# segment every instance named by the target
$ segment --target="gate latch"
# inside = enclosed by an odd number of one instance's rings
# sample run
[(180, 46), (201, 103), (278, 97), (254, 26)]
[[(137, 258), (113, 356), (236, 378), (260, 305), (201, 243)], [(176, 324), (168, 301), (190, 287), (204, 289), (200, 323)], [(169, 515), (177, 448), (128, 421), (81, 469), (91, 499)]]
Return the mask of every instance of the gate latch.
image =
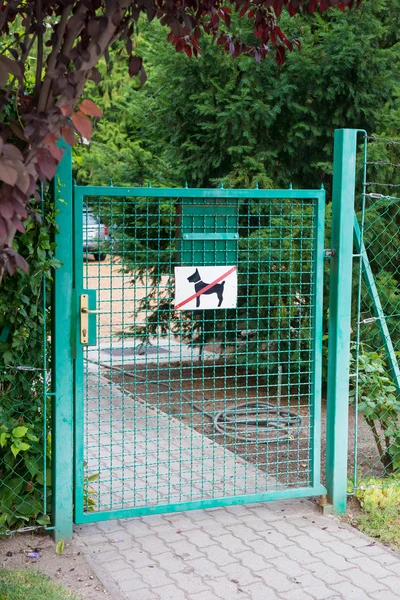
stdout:
[(89, 309), (89, 300), (92, 299), (92, 306), (96, 300), (94, 290), (85, 290), (87, 292), (80, 295), (80, 344), (87, 346), (96, 344), (96, 319), (95, 315), (99, 313), (99, 311)]
[(325, 259), (326, 258), (334, 257), (336, 255), (336, 251), (333, 249), (325, 249), (324, 252)]

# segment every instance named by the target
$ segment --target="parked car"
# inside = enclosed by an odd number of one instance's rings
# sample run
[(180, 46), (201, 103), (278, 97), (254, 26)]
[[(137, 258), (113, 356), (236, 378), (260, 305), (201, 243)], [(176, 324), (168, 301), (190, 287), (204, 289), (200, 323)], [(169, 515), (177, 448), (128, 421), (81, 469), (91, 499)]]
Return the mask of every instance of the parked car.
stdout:
[(110, 242), (108, 227), (100, 222), (99, 218), (90, 211), (83, 211), (83, 249), (86, 254), (91, 254), (99, 261), (105, 261)]

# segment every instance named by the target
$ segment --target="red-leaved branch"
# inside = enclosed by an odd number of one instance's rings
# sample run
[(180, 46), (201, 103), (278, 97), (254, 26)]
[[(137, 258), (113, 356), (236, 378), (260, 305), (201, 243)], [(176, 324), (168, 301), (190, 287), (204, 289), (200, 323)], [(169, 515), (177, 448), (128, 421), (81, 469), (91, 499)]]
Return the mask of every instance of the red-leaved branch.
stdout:
[[(234, 57), (245, 53), (260, 61), (273, 48), (278, 65), (284, 62), (286, 52), (300, 47), (300, 41), (288, 39), (277, 23), (284, 8), (293, 16), (300, 11), (323, 12), (332, 6), (342, 10), (358, 6), (361, 0), (88, 0), (0, 0), (0, 282), (5, 269), (12, 275), (17, 268), (28, 270), (27, 262), (11, 247), (16, 231), (24, 232), (24, 221), (29, 217), (40, 219), (33, 200), (40, 201), (40, 186), (53, 178), (62, 153), (57, 144), (61, 136), (72, 147), (79, 138), (91, 139), (92, 131), (91, 118), (102, 117), (100, 109), (87, 98), (80, 102), (87, 80), (100, 81), (100, 73), (97, 66), (101, 58), (107, 56), (109, 47), (118, 39), (124, 40), (129, 76), (139, 75), (143, 83), (146, 77), (141, 57), (134, 53), (134, 40), (140, 15), (145, 14), (150, 21), (156, 18), (167, 28), (168, 39), (178, 51), (198, 57), (202, 32), (212, 36)], [(250, 46), (230, 33), (232, 12), (252, 21), (256, 43)], [(35, 57), (35, 69), (28, 59), (33, 53)]]

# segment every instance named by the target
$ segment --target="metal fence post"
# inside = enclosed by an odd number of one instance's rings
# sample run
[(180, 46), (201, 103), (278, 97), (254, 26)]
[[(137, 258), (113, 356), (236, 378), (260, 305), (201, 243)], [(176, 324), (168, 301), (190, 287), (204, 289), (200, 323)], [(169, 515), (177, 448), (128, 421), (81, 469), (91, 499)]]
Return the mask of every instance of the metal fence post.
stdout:
[(71, 148), (62, 141), (60, 145), (64, 152), (63, 157), (57, 168), (54, 185), (55, 205), (58, 212), (56, 222), (58, 229), (55, 238), (57, 245), (54, 255), (63, 265), (54, 272), (52, 311), (52, 386), (53, 396), (52, 419), (52, 522), (55, 527), (54, 536), (56, 540), (72, 537), (73, 515), (73, 367), (71, 337), (73, 288), (73, 252), (72, 159)]
[(353, 222), (355, 190), (357, 136), (358, 131), (349, 129), (335, 130), (334, 143), (334, 156), (331, 247), (335, 252), (331, 259), (329, 315), (328, 372), (326, 459), (326, 481), (328, 502), (334, 512), (343, 514), (346, 510), (347, 488), (349, 382), (350, 353), (351, 309), (353, 237)]

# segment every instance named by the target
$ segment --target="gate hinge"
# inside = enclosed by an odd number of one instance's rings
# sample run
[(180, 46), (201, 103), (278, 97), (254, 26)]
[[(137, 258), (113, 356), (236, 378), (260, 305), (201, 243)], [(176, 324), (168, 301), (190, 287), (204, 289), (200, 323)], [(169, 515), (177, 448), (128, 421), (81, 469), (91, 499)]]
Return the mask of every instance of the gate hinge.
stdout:
[(325, 259), (326, 258), (332, 257), (336, 255), (336, 251), (333, 249), (325, 249), (324, 252)]

